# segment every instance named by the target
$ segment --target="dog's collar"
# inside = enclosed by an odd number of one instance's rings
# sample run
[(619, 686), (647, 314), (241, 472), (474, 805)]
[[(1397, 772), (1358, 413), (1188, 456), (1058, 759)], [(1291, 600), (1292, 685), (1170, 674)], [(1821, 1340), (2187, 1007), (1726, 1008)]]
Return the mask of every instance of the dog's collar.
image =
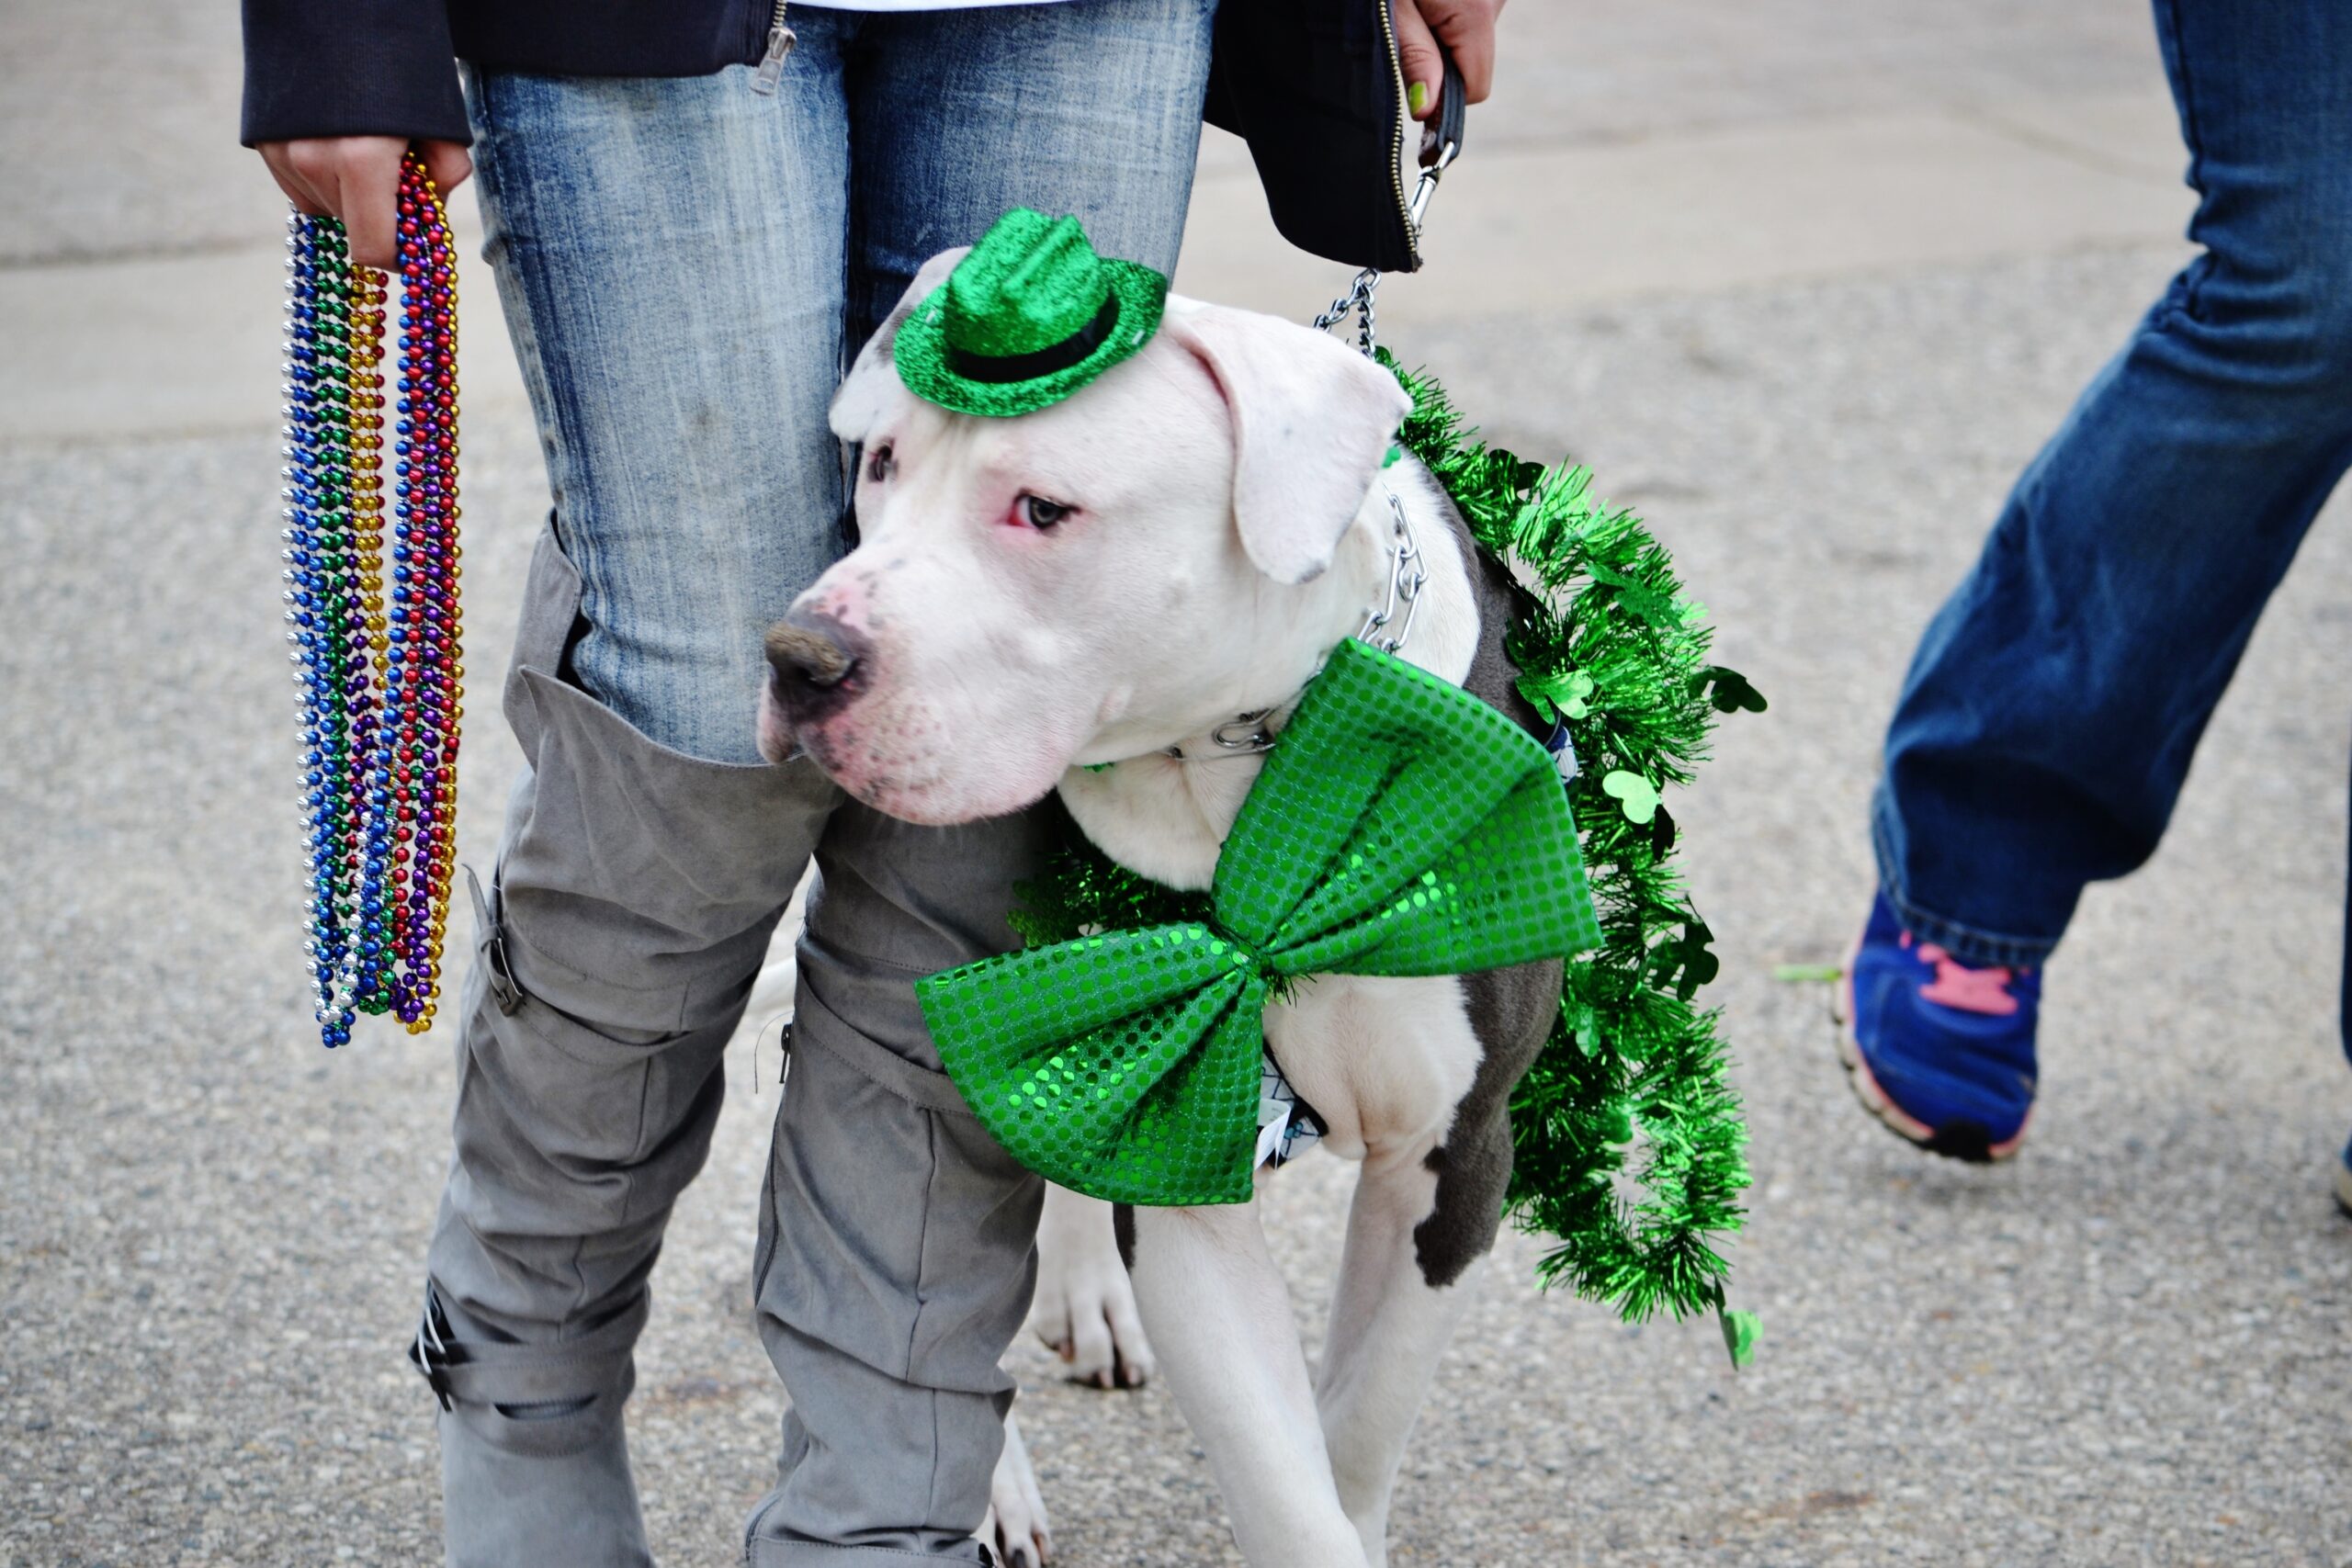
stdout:
[[(1397, 491), (1382, 481), (1392, 520), (1392, 536), (1388, 550), (1390, 569), (1384, 603), (1369, 608), (1355, 637), (1392, 655), (1400, 653), (1409, 637), (1428, 574), (1418, 539)], [(1279, 733), (1268, 721), (1296, 705), (1300, 693), (1295, 693), (1282, 704), (1236, 716), (1208, 732), (1209, 749), (1188, 754), (1182, 743), (1165, 748), (1160, 756), (1181, 761), (1208, 761), (1261, 755), (1274, 748)], [(1386, 633), (1392, 622), (1396, 626), (1393, 636)]]

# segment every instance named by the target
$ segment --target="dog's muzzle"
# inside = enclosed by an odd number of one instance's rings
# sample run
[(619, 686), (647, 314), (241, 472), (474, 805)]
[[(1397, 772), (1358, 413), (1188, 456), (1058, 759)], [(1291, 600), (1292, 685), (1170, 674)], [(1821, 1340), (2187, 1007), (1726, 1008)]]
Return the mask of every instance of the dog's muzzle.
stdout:
[(861, 688), (868, 652), (864, 637), (825, 615), (793, 615), (773, 626), (764, 636), (764, 651), (771, 668), (771, 686), (780, 705), (797, 725), (846, 705)]

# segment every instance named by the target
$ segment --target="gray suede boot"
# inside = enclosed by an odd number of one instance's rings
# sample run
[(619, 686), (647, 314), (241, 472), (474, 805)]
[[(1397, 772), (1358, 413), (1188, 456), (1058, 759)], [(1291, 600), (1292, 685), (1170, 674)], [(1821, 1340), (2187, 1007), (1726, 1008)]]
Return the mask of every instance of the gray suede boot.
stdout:
[(550, 530), (535, 554), (503, 706), (530, 766), (511, 797), (496, 876), (474, 891), (478, 947), (462, 1001), (453, 1158), (431, 1247), (426, 1307), (412, 1355), (439, 1397), (447, 1551), (450, 1568), (643, 1568), (650, 1560), (628, 1461), (623, 1409), (633, 1382), (632, 1348), (650, 1309), (648, 1283), (674, 1201), (705, 1162), (723, 1093), (722, 1057), (772, 934), (838, 795), (810, 766), (709, 762), (657, 744), (560, 673), (580, 604), (580, 579)]
[(512, 1568), (526, 1563), (651, 1568), (626, 1446), (621, 1392), (563, 1414), (512, 1418), (494, 1406), (458, 1405), (439, 1416), (445, 1511), (469, 1520), (471, 1528), (448, 1539), (447, 1568)]
[[(453, 1337), (445, 1308), (430, 1293), (414, 1356), (442, 1401), (439, 1433), (448, 1568), (514, 1568), (526, 1564), (564, 1564), (585, 1568), (650, 1568), (651, 1562), (627, 1451), (624, 1410), (635, 1376), (625, 1348), (620, 1352), (617, 1379), (599, 1394), (495, 1404), (458, 1395), (478, 1392)], [(635, 1324), (620, 1335), (606, 1334), (603, 1355), (544, 1369), (564, 1382), (576, 1382), (579, 1371), (612, 1371), (611, 1347), (634, 1337)], [(507, 1379), (526, 1379), (529, 1369), (510, 1363), (504, 1370)]]

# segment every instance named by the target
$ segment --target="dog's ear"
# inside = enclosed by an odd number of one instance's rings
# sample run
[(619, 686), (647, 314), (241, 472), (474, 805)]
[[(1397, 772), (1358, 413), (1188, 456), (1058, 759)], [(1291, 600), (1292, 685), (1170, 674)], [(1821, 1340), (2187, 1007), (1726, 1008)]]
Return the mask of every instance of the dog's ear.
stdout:
[(1168, 313), (1162, 331), (1204, 363), (1229, 408), (1236, 449), (1232, 505), (1243, 546), (1257, 568), (1281, 583), (1304, 583), (1325, 570), (1385, 458), (1395, 430), (1412, 405), (1393, 374), (1327, 334), (1255, 312), (1211, 306)]
[(832, 432), (843, 441), (863, 441), (882, 412), (888, 389), (898, 383), (892, 351), (898, 331), (918, 304), (937, 288), (971, 248), (966, 245), (939, 254), (922, 266), (894, 308), (860, 351), (831, 404), (829, 422)]

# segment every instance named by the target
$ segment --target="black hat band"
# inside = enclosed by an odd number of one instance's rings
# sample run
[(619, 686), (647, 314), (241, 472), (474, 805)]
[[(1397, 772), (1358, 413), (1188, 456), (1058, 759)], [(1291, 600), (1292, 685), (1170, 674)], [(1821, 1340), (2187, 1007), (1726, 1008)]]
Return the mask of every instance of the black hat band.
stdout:
[(950, 370), (969, 380), (996, 384), (1025, 381), (1072, 367), (1086, 360), (1111, 334), (1120, 315), (1117, 293), (1107, 293), (1103, 303), (1091, 321), (1070, 336), (1041, 349), (1023, 354), (1001, 355), (978, 354), (949, 344), (944, 344), (944, 357)]

